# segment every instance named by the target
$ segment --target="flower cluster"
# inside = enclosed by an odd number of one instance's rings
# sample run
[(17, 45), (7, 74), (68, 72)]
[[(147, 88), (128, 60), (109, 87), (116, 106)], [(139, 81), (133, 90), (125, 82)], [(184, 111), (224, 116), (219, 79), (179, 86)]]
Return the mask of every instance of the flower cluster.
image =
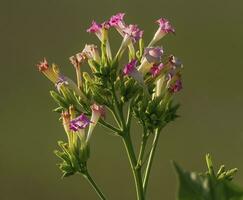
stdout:
[[(89, 146), (91, 137), (98, 123), (111, 130), (114, 134), (126, 138), (126, 132), (130, 128), (131, 118), (136, 118), (147, 132), (146, 137), (155, 131), (161, 129), (168, 123), (176, 118), (176, 113), (178, 106), (173, 104), (173, 98), (175, 93), (179, 92), (182, 88), (181, 72), (182, 68), (182, 63), (178, 58), (165, 52), (159, 42), (164, 36), (175, 32), (175, 30), (169, 21), (163, 18), (156, 21), (159, 26), (152, 39), (146, 46), (143, 37), (144, 31), (139, 28), (137, 24), (126, 24), (124, 19), (125, 13), (119, 13), (100, 23), (93, 21), (87, 32), (97, 36), (100, 44), (86, 44), (84, 48), (69, 58), (71, 63), (74, 67), (76, 74), (76, 82), (61, 73), (58, 66), (54, 64), (50, 65), (46, 59), (40, 62), (37, 66), (40, 72), (44, 74), (55, 86), (58, 91), (51, 91), (51, 95), (58, 105), (55, 111), (60, 113), (64, 129), (67, 135), (68, 141), (59, 143), (63, 152), (57, 151), (55, 153), (65, 161), (60, 166), (65, 176), (79, 172), (84, 173), (86, 169), (86, 163), (89, 157)], [(118, 37), (122, 39), (119, 49), (112, 49), (109, 38), (109, 30), (113, 28), (118, 32)], [(114, 122), (105, 121), (105, 110), (110, 112), (114, 117)], [(84, 71), (83, 65), (88, 65), (92, 73)], [(125, 66), (121, 61), (127, 54), (127, 58)], [(125, 120), (124, 113), (128, 113), (127, 120)], [(125, 112), (126, 107), (129, 107), (129, 111)]]

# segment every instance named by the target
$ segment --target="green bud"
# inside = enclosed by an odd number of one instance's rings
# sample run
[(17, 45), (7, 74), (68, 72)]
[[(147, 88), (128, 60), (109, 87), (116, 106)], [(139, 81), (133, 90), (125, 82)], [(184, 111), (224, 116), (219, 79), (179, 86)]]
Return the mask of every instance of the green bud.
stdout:
[(144, 42), (142, 38), (139, 40), (139, 57), (141, 60), (142, 55), (143, 57), (144, 46)]
[(217, 173), (217, 176), (221, 175), (224, 171), (225, 173), (225, 165), (221, 165)]

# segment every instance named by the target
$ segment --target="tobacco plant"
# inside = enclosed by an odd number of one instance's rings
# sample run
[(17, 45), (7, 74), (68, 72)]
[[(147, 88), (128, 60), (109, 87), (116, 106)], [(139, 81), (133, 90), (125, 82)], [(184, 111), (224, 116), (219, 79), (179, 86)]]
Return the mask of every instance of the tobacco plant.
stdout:
[[(76, 73), (75, 81), (61, 73), (59, 67), (55, 64), (50, 65), (46, 58), (37, 65), (40, 72), (46, 76), (55, 86), (55, 90), (49, 92), (58, 106), (53, 110), (60, 114), (63, 126), (67, 136), (67, 141), (58, 141), (59, 149), (54, 152), (60, 159), (59, 167), (62, 173), (62, 177), (67, 177), (78, 173), (87, 179), (96, 192), (100, 199), (107, 199), (90, 174), (88, 164), (90, 157), (90, 143), (95, 134), (95, 129), (98, 124), (106, 128), (123, 141), (130, 164), (136, 190), (136, 195), (138, 200), (146, 199), (147, 188), (154, 158), (159, 138), (164, 127), (178, 117), (177, 112), (179, 105), (174, 102), (175, 95), (182, 90), (182, 62), (174, 55), (163, 49), (160, 43), (165, 36), (175, 33), (175, 29), (167, 19), (161, 18), (156, 21), (158, 28), (151, 40), (147, 43), (143, 38), (143, 31), (135, 24), (127, 25), (124, 21), (124, 13), (118, 13), (101, 24), (93, 21), (87, 32), (97, 36), (99, 44), (86, 44), (82, 51), (70, 57), (70, 61)], [(217, 174), (213, 171), (211, 160), (207, 156), (208, 172), (200, 174), (185, 172), (176, 164), (174, 164), (179, 176), (180, 184), (178, 199), (187, 200), (242, 199), (242, 189), (236, 192), (229, 183), (236, 169), (228, 171), (222, 166)], [(141, 142), (140, 149), (135, 149), (131, 137), (134, 120), (138, 123), (143, 130), (140, 134)], [(117, 50), (112, 49), (109, 40), (109, 31), (113, 27), (118, 33), (116, 37), (120, 37), (121, 43)], [(106, 116), (113, 115), (113, 121), (107, 121)], [(151, 146), (147, 145), (149, 138), (154, 138)], [(236, 198), (233, 194), (237, 193), (240, 197)], [(91, 69), (85, 71), (85, 65)]]

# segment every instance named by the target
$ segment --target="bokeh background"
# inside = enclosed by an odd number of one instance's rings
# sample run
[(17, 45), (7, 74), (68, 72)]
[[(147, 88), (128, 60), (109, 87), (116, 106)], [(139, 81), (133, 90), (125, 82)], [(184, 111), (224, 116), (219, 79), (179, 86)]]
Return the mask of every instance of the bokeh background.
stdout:
[[(174, 200), (177, 186), (176, 177), (170, 161), (175, 160), (181, 164), (185, 169), (200, 171), (205, 169), (204, 155), (208, 152), (212, 153), (216, 166), (223, 163), (229, 167), (238, 167), (240, 170), (236, 177), (235, 181), (243, 186), (243, 81), (242, 77), (243, 69), (243, 0), (206, 0), (202, 1), (188, 0), (92, 0), (88, 1), (80, 0), (6, 0), (2, 0), (0, 10), (0, 36), (1, 62), (0, 107), (1, 134), (0, 145), (0, 200), (17, 200), (81, 199), (94, 200), (98, 198), (83, 178), (76, 176), (61, 180), (61, 175), (56, 165), (57, 159), (52, 152), (57, 147), (56, 140), (65, 139), (65, 134), (58, 119), (58, 114), (51, 112), (55, 105), (47, 92), (53, 87), (47, 79), (39, 74), (35, 66), (37, 62), (45, 56), (52, 62), (59, 64), (64, 72), (71, 76), (75, 76), (73, 69), (68, 59), (71, 55), (81, 50), (86, 43), (98, 43), (97, 38), (86, 33), (86, 29), (93, 19), (101, 22), (117, 12), (126, 12), (126, 23), (138, 23), (145, 31), (145, 38), (149, 41), (157, 27), (154, 21), (162, 16), (170, 19), (176, 28), (176, 36), (167, 36), (162, 43), (167, 52), (173, 53), (182, 59), (184, 66), (184, 89), (176, 98), (182, 104), (179, 112), (181, 118), (167, 126), (162, 135), (159, 148), (157, 152), (148, 190), (148, 200)], [(107, 133), (105, 129), (98, 128), (92, 140), (92, 153), (89, 165), (91, 172), (109, 199), (122, 200), (126, 199), (130, 200), (135, 199), (135, 191), (128, 162), (121, 141)], [(136, 145), (140, 137), (139, 129), (134, 129), (133, 137)], [(119, 35), (114, 32), (113, 39), (117, 46), (121, 39)]]

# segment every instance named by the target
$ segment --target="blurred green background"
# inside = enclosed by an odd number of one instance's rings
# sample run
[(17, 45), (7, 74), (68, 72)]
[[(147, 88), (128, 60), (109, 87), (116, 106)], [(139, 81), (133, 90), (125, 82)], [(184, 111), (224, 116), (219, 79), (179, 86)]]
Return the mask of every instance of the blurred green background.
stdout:
[[(0, 89), (1, 93), (0, 102), (1, 137), (0, 142), (0, 200), (20, 200), (67, 199), (78, 200), (83, 199), (94, 200), (98, 198), (83, 178), (76, 176), (61, 180), (59, 171), (56, 165), (57, 160), (52, 151), (57, 147), (57, 140), (64, 139), (65, 135), (56, 113), (50, 112), (55, 105), (49, 96), (49, 91), (52, 87), (51, 83), (37, 72), (35, 64), (45, 56), (52, 62), (59, 64), (64, 72), (71, 76), (75, 77), (74, 71), (67, 58), (82, 49), (85, 43), (98, 42), (97, 38), (86, 33), (86, 29), (93, 19), (101, 22), (117, 12), (126, 12), (126, 23), (138, 23), (145, 31), (145, 38), (149, 41), (157, 27), (153, 22), (161, 16), (170, 19), (176, 28), (176, 36), (167, 36), (162, 42), (165, 50), (180, 57), (184, 64), (184, 90), (176, 97), (182, 106), (179, 111), (181, 118), (167, 126), (163, 133), (153, 167), (148, 194), (148, 200), (174, 200), (177, 186), (176, 177), (169, 160), (177, 160), (185, 169), (201, 171), (205, 169), (204, 158), (205, 153), (210, 152), (214, 156), (216, 165), (224, 163), (229, 167), (238, 167), (240, 170), (236, 177), (236, 181), (243, 186), (243, 81), (242, 77), (243, 69), (243, 0), (206, 0), (202, 1), (188, 0), (93, 0), (89, 1), (75, 0), (6, 0), (1, 1), (0, 16), (1, 80)], [(98, 128), (92, 140), (92, 153), (89, 165), (91, 172), (109, 199), (122, 200), (126, 199), (130, 200), (135, 199), (135, 191), (128, 162), (121, 142), (118, 138), (110, 136), (103, 128)], [(134, 129), (134, 140), (138, 143), (140, 134), (138, 129)], [(121, 39), (119, 35), (114, 32), (113, 39), (118, 46)]]

